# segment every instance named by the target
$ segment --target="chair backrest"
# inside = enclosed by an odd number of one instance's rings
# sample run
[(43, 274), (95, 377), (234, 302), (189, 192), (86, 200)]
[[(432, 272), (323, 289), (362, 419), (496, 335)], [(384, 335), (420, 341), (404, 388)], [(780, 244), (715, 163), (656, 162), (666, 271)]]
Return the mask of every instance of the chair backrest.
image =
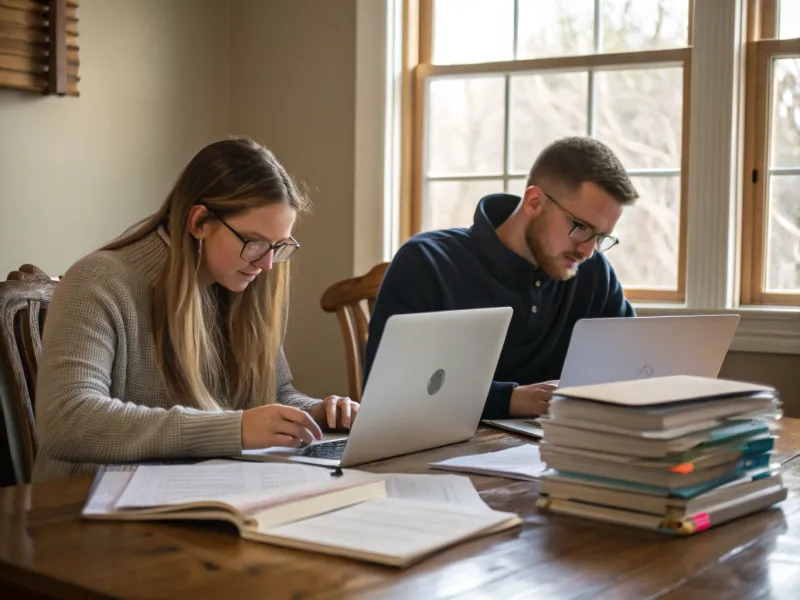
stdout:
[(321, 306), (325, 312), (336, 313), (341, 329), (346, 352), (350, 399), (360, 402), (362, 390), (362, 371), (368, 334), (368, 323), (373, 311), (379, 288), (389, 263), (382, 263), (377, 265), (364, 275), (340, 281), (330, 286), (322, 295)]
[[(13, 470), (13, 483), (28, 483), (30, 479), (38, 446), (35, 424), (34, 405), (38, 361), (42, 345), (42, 333), (47, 309), (57, 283), (49, 278), (44, 272), (31, 265), (24, 265), (20, 269), (9, 274), (9, 280), (0, 283), (0, 407), (2, 411), (5, 441), (0, 451), (9, 454), (0, 464), (11, 462)], [(8, 479), (7, 473), (3, 479)]]

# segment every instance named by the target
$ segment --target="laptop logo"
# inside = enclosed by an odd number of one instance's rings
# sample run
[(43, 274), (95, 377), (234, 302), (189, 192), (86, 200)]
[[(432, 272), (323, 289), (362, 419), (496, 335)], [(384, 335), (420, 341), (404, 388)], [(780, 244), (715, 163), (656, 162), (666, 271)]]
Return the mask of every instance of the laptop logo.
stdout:
[(445, 379), (445, 370), (440, 369), (435, 371), (429, 380), (427, 386), (427, 390), (429, 395), (433, 395), (437, 393), (442, 387), (444, 383)]
[(639, 371), (636, 376), (636, 379), (642, 379), (652, 377), (656, 370), (649, 364), (645, 364)]

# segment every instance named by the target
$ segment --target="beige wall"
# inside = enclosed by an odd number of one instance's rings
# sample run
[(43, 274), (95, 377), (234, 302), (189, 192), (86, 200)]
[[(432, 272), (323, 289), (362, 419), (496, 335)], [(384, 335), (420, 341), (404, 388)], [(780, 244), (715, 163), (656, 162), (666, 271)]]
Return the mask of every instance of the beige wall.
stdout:
[(229, 118), (229, 0), (83, 0), (79, 9), (82, 71), (81, 98), (43, 97), (0, 89), (0, 279), (24, 262), (31, 262), (54, 274), (62, 273), (73, 261), (117, 234), (133, 222), (151, 212), (161, 202), (181, 168), (202, 145), (227, 134)]
[(800, 417), (800, 356), (795, 355), (739, 352), (730, 352), (726, 358), (719, 377), (749, 381), (766, 384), (776, 387), (779, 391), (783, 402), (785, 415), (789, 417)]
[(231, 108), (233, 133), (251, 135), (272, 149), (289, 172), (306, 182), (316, 212), (296, 228), (296, 236), (302, 246), (292, 260), (295, 275), (286, 352), (299, 389), (312, 395), (347, 394), (346, 368), (336, 316), (323, 313), (319, 306), (321, 294), (330, 283), (353, 275), (355, 136), (355, 62), (356, 0), (233, 0), (231, 4)]

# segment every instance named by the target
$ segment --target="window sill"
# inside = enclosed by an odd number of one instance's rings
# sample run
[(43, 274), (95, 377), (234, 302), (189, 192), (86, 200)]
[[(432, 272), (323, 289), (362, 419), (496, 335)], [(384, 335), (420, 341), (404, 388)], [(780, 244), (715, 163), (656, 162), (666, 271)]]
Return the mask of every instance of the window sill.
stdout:
[(734, 313), (742, 316), (731, 346), (732, 351), (786, 354), (800, 354), (800, 309), (787, 307), (742, 307), (734, 309), (708, 310), (687, 309), (685, 306), (642, 302), (634, 305), (639, 316), (660, 316), (694, 314), (727, 314)]

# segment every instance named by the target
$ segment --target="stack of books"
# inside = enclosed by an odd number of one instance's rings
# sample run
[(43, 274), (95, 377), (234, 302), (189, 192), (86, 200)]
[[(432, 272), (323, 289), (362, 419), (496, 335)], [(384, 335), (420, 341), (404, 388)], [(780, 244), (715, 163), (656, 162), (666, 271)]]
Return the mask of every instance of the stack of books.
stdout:
[(760, 510), (786, 499), (787, 491), (781, 480), (780, 465), (774, 453), (777, 423), (781, 415), (781, 402), (775, 388), (741, 382), (691, 376), (674, 376), (560, 389), (551, 402), (549, 417), (541, 420), (543, 429), (541, 456), (548, 468), (541, 476), (539, 510), (685, 535), (689, 535)]

